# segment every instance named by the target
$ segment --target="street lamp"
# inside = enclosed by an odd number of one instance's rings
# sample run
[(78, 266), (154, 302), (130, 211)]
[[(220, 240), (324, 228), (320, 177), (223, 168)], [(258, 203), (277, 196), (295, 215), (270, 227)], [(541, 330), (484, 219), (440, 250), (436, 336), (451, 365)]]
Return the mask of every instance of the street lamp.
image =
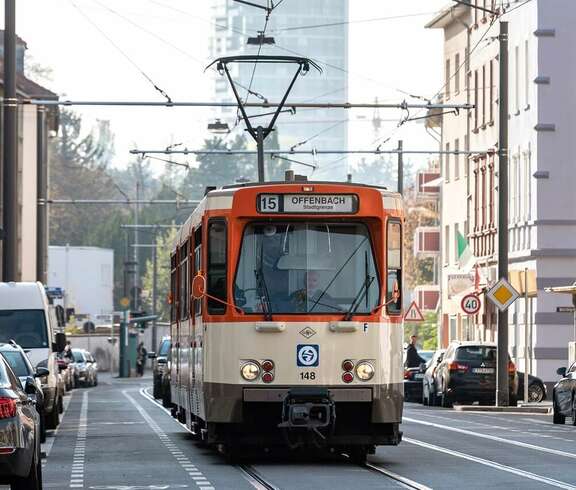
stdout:
[(220, 118), (215, 120), (215, 121), (208, 124), (207, 128), (211, 133), (218, 134), (226, 134), (230, 132), (229, 125), (225, 122), (221, 122)]

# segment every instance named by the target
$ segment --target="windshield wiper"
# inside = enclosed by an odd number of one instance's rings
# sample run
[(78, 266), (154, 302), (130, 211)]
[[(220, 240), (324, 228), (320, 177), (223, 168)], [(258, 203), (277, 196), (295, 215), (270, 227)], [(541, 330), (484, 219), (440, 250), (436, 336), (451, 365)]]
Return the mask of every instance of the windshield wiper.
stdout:
[(309, 312), (311, 312), (320, 301), (330, 287), (343, 270), (344, 268), (349, 262), (357, 252), (360, 248), (368, 239), (368, 237), (365, 237), (356, 248), (350, 255), (342, 265), (319, 296), (310, 309)]
[(350, 321), (353, 315), (357, 309), (361, 301), (362, 295), (365, 291), (366, 296), (370, 286), (374, 280), (374, 276), (366, 276), (365, 280), (362, 285), (351, 304), (350, 307), (346, 313), (344, 319), (346, 321)]
[(256, 279), (256, 286), (261, 305), (264, 315), (266, 321), (272, 321), (271, 304), (269, 294), (262, 270), (262, 266), (258, 269), (255, 269), (254, 271)]

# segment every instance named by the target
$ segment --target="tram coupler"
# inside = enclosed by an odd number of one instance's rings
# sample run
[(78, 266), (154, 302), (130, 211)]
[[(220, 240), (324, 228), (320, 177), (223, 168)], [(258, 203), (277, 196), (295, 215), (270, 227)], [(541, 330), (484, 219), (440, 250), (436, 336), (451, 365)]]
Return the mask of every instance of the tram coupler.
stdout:
[(335, 423), (335, 404), (328, 389), (322, 388), (302, 387), (304, 388), (292, 388), (284, 398), (282, 412), (282, 421), (277, 427), (287, 429), (294, 429), (298, 428), (312, 430), (316, 431), (321, 428), (333, 427)]

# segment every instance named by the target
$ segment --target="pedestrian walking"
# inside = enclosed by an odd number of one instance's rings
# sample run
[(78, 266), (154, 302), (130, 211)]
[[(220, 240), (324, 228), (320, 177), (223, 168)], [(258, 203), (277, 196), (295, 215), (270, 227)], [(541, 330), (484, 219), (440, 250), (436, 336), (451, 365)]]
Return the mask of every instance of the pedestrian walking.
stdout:
[(412, 335), (410, 338), (410, 342), (407, 347), (406, 354), (406, 361), (405, 363), (407, 368), (419, 367), (422, 363), (426, 363), (426, 360), (421, 357), (417, 352), (416, 343), (418, 338), (417, 335)]
[(143, 376), (147, 355), (147, 351), (144, 346), (143, 342), (138, 343), (137, 352), (137, 372), (138, 376)]

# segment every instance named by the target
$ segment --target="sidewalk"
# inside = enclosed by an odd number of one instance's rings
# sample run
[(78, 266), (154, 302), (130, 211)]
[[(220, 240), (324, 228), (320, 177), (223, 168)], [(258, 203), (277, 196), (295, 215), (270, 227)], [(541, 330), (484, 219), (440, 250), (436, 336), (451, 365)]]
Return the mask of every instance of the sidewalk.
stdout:
[(456, 405), (452, 408), (456, 411), (467, 412), (484, 412), (528, 414), (552, 414), (552, 401), (546, 401), (538, 403), (523, 402), (519, 401), (517, 407), (492, 406), (474, 405)]

